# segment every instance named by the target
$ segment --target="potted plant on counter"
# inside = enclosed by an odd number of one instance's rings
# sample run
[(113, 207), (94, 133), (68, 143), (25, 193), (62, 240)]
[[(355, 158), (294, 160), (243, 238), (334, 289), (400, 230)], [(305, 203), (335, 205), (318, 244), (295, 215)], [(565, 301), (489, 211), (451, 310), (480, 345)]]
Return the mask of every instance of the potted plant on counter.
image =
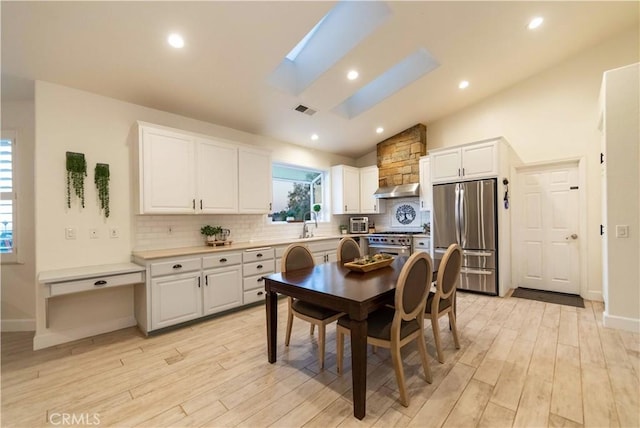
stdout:
[(219, 226), (214, 226), (206, 225), (201, 227), (200, 231), (202, 235), (206, 236), (206, 241), (209, 242), (214, 242), (216, 238), (216, 235), (222, 232), (222, 228)]
[(347, 234), (348, 227), (346, 227), (348, 226), (343, 224), (339, 226), (340, 233), (343, 234)]

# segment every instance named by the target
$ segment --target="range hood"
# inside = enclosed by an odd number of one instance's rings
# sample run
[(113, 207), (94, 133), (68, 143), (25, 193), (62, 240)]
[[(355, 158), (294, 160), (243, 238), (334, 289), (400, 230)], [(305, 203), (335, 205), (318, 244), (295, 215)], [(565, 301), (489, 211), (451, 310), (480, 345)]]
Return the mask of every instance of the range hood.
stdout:
[(393, 186), (383, 187), (378, 188), (374, 194), (374, 197), (380, 199), (388, 199), (408, 197), (415, 197), (419, 196), (419, 183), (408, 183), (410, 184), (405, 184)]

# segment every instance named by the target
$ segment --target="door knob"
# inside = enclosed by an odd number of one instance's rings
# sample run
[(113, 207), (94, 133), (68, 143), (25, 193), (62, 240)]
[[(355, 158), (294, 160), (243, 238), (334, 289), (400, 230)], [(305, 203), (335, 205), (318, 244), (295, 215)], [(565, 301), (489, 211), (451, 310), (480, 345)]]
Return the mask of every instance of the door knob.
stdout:
[(564, 238), (567, 240), (569, 240), (570, 237), (573, 241), (574, 240), (578, 238), (578, 235), (574, 233), (575, 234), (572, 234), (568, 237)]

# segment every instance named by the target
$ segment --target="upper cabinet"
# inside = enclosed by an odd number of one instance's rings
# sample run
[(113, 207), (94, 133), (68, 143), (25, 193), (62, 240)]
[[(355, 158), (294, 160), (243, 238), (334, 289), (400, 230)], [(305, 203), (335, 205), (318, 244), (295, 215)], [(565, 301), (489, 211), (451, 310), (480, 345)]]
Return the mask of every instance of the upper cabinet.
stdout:
[(189, 133), (139, 122), (139, 141), (135, 159), (138, 169), (139, 184), (138, 188), (139, 214), (167, 214), (266, 213), (269, 209), (271, 178), (271, 159), (269, 153)]
[(431, 165), (431, 179), (432, 183), (450, 182), (464, 180), (471, 180), (492, 177), (497, 177), (499, 170), (499, 140), (472, 144), (454, 148), (430, 151)]
[(376, 198), (373, 196), (379, 185), (379, 175), (377, 166), (374, 166), (359, 168), (360, 196), (360, 213), (365, 214), (376, 214), (384, 212), (385, 204), (384, 200)]
[(269, 153), (262, 151), (243, 147), (239, 149), (239, 213), (259, 214), (270, 212), (271, 207), (272, 187), (271, 157)]
[(333, 214), (360, 214), (360, 174), (358, 168), (345, 165), (338, 165), (331, 167), (331, 182), (332, 210)]
[(420, 211), (432, 211), (432, 194), (431, 171), (431, 160), (429, 156), (425, 156), (420, 158), (419, 162), (420, 180)]

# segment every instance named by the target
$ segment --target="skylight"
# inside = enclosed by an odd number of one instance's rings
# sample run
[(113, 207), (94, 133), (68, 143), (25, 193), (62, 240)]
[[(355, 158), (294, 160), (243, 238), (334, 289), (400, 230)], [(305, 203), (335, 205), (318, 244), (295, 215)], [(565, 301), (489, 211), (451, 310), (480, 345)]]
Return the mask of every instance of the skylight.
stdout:
[(341, 103), (332, 109), (333, 112), (348, 119), (355, 117), (372, 107), (383, 100), (426, 74), (440, 65), (426, 49), (420, 48), (396, 64)]
[(389, 19), (392, 13), (390, 8), (385, 2), (375, 1), (339, 1), (289, 53), (267, 79), (272, 85), (293, 95), (299, 95), (324, 73), (369, 35)]

